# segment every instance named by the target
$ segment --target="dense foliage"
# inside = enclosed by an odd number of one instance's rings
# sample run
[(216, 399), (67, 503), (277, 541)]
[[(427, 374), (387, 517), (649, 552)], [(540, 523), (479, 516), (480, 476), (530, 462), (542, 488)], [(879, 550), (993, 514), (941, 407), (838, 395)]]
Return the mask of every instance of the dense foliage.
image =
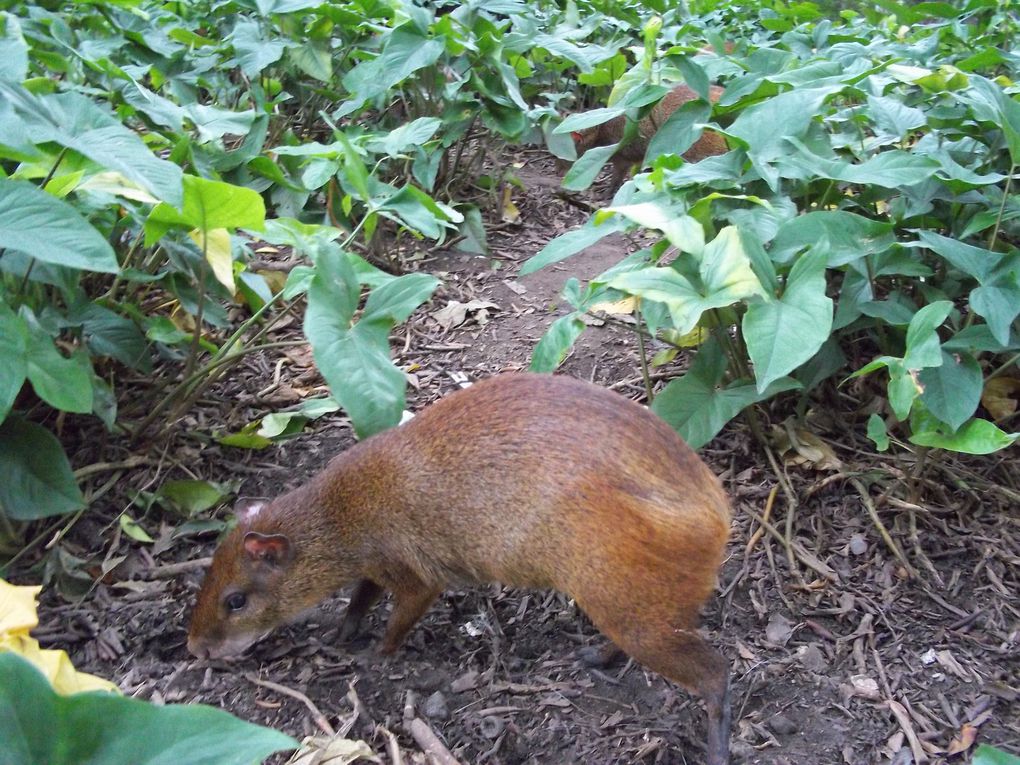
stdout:
[[(861, 389), (858, 397), (869, 435), (882, 450), (897, 436), (918, 445), (982, 454), (1004, 448), (1019, 437), (998, 427), (1015, 421), (1020, 300), (1020, 200), (1013, 183), (1020, 157), (1020, 115), (1016, 11), (998, 3), (972, 2), (961, 8), (937, 2), (867, 14), (844, 10), (841, 20), (825, 18), (810, 4), (770, 7), (757, 16), (722, 5), (697, 21), (725, 33), (735, 50), (722, 56), (680, 45), (691, 22), (665, 13), (661, 26), (646, 25), (644, 55), (616, 82), (606, 110), (572, 116), (558, 130), (575, 130), (626, 112), (627, 106), (655, 99), (673, 83), (684, 81), (704, 96), (709, 82), (723, 83), (727, 91), (713, 110), (705, 100), (689, 103), (661, 126), (644, 159), (649, 168), (584, 227), (555, 240), (523, 267), (525, 273), (563, 259), (612, 232), (642, 228), (660, 232), (661, 242), (624, 260), (584, 287), (572, 282), (564, 295), (576, 310), (556, 322), (539, 347), (533, 367), (551, 370), (584, 328), (581, 314), (601, 305), (637, 297), (646, 330), (680, 347), (698, 346), (691, 368), (657, 396), (653, 407), (695, 445), (704, 444), (745, 407), (791, 390), (805, 396), (862, 375), (882, 376), (883, 385)], [(707, 125), (727, 136), (730, 152), (692, 165), (677, 160)], [(567, 178), (577, 188), (587, 186), (615, 147), (589, 150)]]

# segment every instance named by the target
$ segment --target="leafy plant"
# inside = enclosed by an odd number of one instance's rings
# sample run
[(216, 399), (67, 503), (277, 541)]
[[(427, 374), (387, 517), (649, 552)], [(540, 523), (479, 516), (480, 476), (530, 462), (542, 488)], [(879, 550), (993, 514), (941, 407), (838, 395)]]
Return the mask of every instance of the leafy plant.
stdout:
[(12, 765), (156, 765), (186, 762), (247, 765), (260, 762), (271, 753), (296, 747), (297, 742), (282, 733), (244, 722), (221, 710), (202, 705), (176, 705), (158, 706), (106, 692), (88, 692), (65, 696), (58, 695), (34, 667), (18, 655), (4, 651), (0, 655), (0, 735), (5, 743), (0, 753), (0, 763)]
[[(734, 54), (690, 54), (691, 46), (677, 45), (686, 26), (666, 15), (656, 40), (646, 35), (644, 53), (614, 86), (611, 102), (625, 104), (646, 88), (684, 80), (696, 88), (716, 79), (727, 87), (708, 125), (728, 138), (730, 153), (688, 165), (676, 156), (697, 136), (687, 115), (676, 121), (676, 136), (652, 143), (645, 161), (652, 169), (629, 184), (583, 228), (554, 240), (522, 267), (523, 274), (562, 260), (612, 232), (642, 228), (661, 234), (660, 243), (626, 259), (582, 288), (575, 281), (564, 293), (575, 312), (557, 321), (535, 349), (533, 369), (553, 369), (583, 329), (579, 317), (601, 303), (638, 299), (643, 331), (670, 344), (697, 330), (712, 339), (700, 346), (688, 372), (669, 383), (652, 406), (695, 446), (705, 443), (742, 410), (787, 391), (816, 395), (836, 384), (886, 399), (867, 429), (882, 449), (899, 436), (920, 447), (984, 454), (1007, 447), (1020, 437), (1008, 429), (1011, 413), (982, 403), (990, 382), (1016, 372), (1020, 307), (1020, 200), (1011, 189), (1020, 160), (1020, 104), (1014, 95), (1015, 61), (989, 52), (1001, 41), (999, 24), (1015, 27), (990, 6), (976, 3), (952, 14), (940, 5), (933, 20), (920, 9), (908, 13), (929, 23), (906, 32), (871, 14), (869, 26), (856, 12), (846, 11), (842, 26), (813, 12), (811, 4), (779, 6), (750, 40), (737, 40)], [(604, 119), (615, 110), (571, 117), (561, 130)], [(961, 59), (965, 44), (986, 55)], [(981, 71), (998, 70), (1008, 76), (983, 76)], [(881, 389), (868, 380), (882, 374)]]

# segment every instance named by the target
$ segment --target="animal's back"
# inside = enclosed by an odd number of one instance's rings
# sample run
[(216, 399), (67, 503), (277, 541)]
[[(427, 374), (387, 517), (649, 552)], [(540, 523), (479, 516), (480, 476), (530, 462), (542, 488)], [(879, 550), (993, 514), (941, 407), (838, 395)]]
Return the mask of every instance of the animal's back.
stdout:
[(623, 545), (644, 559), (674, 557), (682, 548), (703, 549), (712, 583), (729, 525), (728, 503), (717, 478), (670, 427), (650, 411), (605, 389), (566, 377), (528, 374), (508, 374), (486, 380), (442, 399), (379, 444), (389, 451), (389, 458), (410, 466), (402, 490), (412, 501), (393, 511), (406, 515), (407, 528), (422, 546), (421, 556), (452, 574), (479, 580), (494, 579), (512, 584), (568, 589), (593, 546)]

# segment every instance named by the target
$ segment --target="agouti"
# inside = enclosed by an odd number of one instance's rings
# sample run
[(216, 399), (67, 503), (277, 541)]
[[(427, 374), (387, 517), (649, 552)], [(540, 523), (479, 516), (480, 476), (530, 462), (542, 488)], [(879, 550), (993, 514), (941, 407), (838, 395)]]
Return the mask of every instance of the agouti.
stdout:
[[(686, 85), (679, 85), (664, 96), (638, 124), (637, 135), (621, 146), (612, 157), (613, 171), (610, 190), (615, 191), (621, 184), (632, 166), (644, 158), (650, 139), (670, 116), (683, 105), (700, 97)], [(620, 142), (624, 139), (627, 122), (627, 115), (620, 115), (606, 122), (572, 133), (578, 157), (590, 148), (609, 145)], [(711, 156), (724, 154), (728, 150), (725, 141), (718, 133), (704, 132), (698, 139), (682, 156), (689, 162), (696, 162)], [(720, 86), (709, 86), (709, 98), (713, 103), (718, 101), (724, 91)]]
[(391, 654), (449, 583), (491, 583), (560, 590), (573, 598), (605, 636), (631, 657), (704, 698), (708, 712), (708, 764), (728, 763), (729, 713), (728, 662), (697, 633), (699, 609), (713, 592), (728, 534), (731, 511), (719, 480), (672, 429), (649, 410), (601, 387), (561, 376), (514, 373), (492, 377), (441, 399), (404, 425), (369, 438), (342, 453), (303, 485), (273, 500), (241, 508), (236, 526), (217, 549), (192, 615), (187, 647), (199, 658), (235, 656), (269, 632), (350, 583), (357, 582), (340, 630), (343, 640), (355, 636), (363, 615), (385, 590), (395, 600), (380, 650)]

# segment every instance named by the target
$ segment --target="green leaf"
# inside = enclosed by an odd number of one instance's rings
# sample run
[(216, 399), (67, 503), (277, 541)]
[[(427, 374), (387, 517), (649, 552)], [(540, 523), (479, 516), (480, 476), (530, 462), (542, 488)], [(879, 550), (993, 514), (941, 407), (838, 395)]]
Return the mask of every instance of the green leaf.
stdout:
[(627, 109), (620, 107), (604, 107), (590, 110), (569, 116), (551, 131), (555, 134), (564, 134), (582, 131), (587, 128), (597, 126), (615, 118), (625, 113)]
[(774, 262), (781, 264), (791, 262), (794, 256), (804, 248), (823, 245), (829, 255), (827, 264), (828, 268), (835, 268), (855, 261), (867, 255), (886, 250), (896, 242), (892, 223), (874, 221), (855, 214), (843, 211), (815, 211), (794, 217), (781, 225), (769, 253)]
[(0, 38), (0, 80), (7, 80), (13, 82), (21, 82), (26, 78), (28, 69), (28, 45), (23, 37), (21, 28), (17, 15), (5, 13), (2, 26), (4, 33)]
[[(23, 120), (26, 131), (35, 143), (53, 142), (78, 152), (106, 169), (115, 170), (162, 200), (175, 204), (180, 201), (182, 170), (172, 163), (155, 157), (139, 136), (132, 132), (86, 96), (71, 92), (37, 96), (12, 83), (0, 82), (0, 102), (8, 99), (15, 113)], [(0, 144), (6, 141), (0, 129)]]
[(889, 438), (884, 420), (877, 413), (872, 413), (867, 422), (867, 437), (874, 442), (878, 450), (882, 452), (887, 451), (890, 445)]
[(926, 120), (923, 110), (908, 106), (898, 99), (890, 97), (870, 95), (867, 100), (871, 117), (877, 126), (899, 140), (904, 139), (909, 132), (926, 125)]
[(405, 124), (393, 130), (384, 136), (373, 139), (367, 143), (368, 150), (381, 152), (393, 157), (409, 149), (423, 144), (432, 139), (443, 123), (439, 118), (421, 117)]
[(974, 289), (970, 296), (970, 304), (975, 313), (984, 318), (997, 341), (1004, 345), (1008, 345), (1012, 323), (1020, 313), (1020, 277), (1015, 271), (1003, 275), (993, 282)]
[(947, 434), (937, 431), (916, 432), (910, 436), (910, 441), (917, 445), (977, 455), (989, 454), (1010, 446), (1020, 440), (1020, 433), (1007, 434), (991, 422), (983, 419), (972, 419), (953, 434)]
[(703, 100), (689, 102), (673, 112), (656, 132), (649, 141), (643, 164), (649, 164), (663, 154), (681, 155), (689, 149), (701, 135), (700, 125), (709, 119), (711, 112), (711, 105)]
[(106, 273), (117, 273), (119, 266), (113, 250), (108, 241), (69, 204), (54, 197), (30, 183), (0, 178), (0, 248), (18, 251), (45, 262), (67, 267)]
[(65, 357), (60, 353), (47, 333), (37, 325), (29, 324), (30, 342), (27, 349), (27, 376), (38, 396), (55, 408), (70, 412), (86, 414), (91, 413), (93, 408), (92, 369), (90, 359), (84, 349), (79, 349), (69, 357)]
[(660, 201), (655, 201), (628, 205), (615, 206), (606, 208), (606, 212), (616, 213), (644, 227), (661, 231), (671, 243), (682, 252), (690, 253), (700, 257), (703, 252), (705, 244), (704, 230), (701, 223), (691, 216), (683, 214)]
[(785, 92), (743, 110), (726, 132), (730, 135), (738, 137), (748, 145), (748, 155), (754, 166), (770, 186), (777, 188), (777, 173), (768, 164), (789, 154), (788, 138), (803, 136), (816, 116), (821, 113), (821, 106), (828, 96), (841, 89), (842, 85), (835, 84), (817, 88), (803, 87)]
[(416, 186), (407, 184), (385, 200), (377, 202), (376, 209), (382, 214), (432, 239), (440, 239), (447, 228), (449, 221), (462, 222), (462, 216), (451, 208), (440, 205)]
[[(73, 512), (84, 507), (85, 503), (67, 459), (57, 439), (45, 428), (16, 416), (9, 416), (0, 426), (0, 508), (9, 518), (25, 521)], [(11, 719), (0, 713), (0, 728), (4, 719)], [(0, 734), (0, 739), (8, 741), (7, 736)], [(0, 681), (0, 694), (5, 686)]]
[(201, 480), (183, 479), (185, 480), (172, 480), (164, 482), (157, 493), (171, 504), (175, 508), (190, 518), (208, 510), (223, 502), (229, 495), (229, 491), (219, 484)]
[(980, 401), (983, 385), (982, 370), (977, 361), (969, 354), (952, 355), (942, 350), (942, 365), (921, 369), (918, 379), (923, 389), (921, 399), (932, 414), (955, 431), (974, 414)]
[(423, 273), (409, 273), (393, 279), (384, 284), (373, 289), (369, 296), (359, 323), (380, 321), (388, 324), (388, 328), (405, 321), (415, 309), (429, 298), (440, 282), (436, 277)]
[(806, 175), (832, 179), (862, 185), (875, 185), (893, 188), (917, 185), (932, 177), (941, 164), (937, 160), (897, 150), (888, 150), (859, 163), (830, 159), (817, 155), (799, 141), (790, 140), (799, 152), (783, 158), (783, 167), (794, 168)]
[(593, 182), (605, 164), (616, 151), (620, 144), (612, 144), (608, 146), (595, 147), (588, 150), (573, 164), (565, 176), (561, 186), (565, 189), (575, 191), (581, 191), (588, 188)]
[(0, 737), (4, 742), (5, 762), (21, 765), (122, 765), (179, 765), (251, 765), (278, 751), (295, 748), (298, 743), (282, 733), (247, 723), (221, 710), (203, 705), (156, 705), (106, 692), (93, 692), (62, 696), (54, 692), (44, 677), (27, 660), (11, 652), (0, 653)]
[(942, 357), (940, 339), (936, 331), (943, 323), (953, 308), (951, 301), (937, 301), (922, 308), (915, 314), (908, 327), (906, 338), (906, 350), (903, 360), (903, 366), (909, 370), (915, 370), (942, 365)]
[(1020, 765), (1020, 758), (1015, 755), (985, 744), (981, 744), (976, 748), (972, 765)]
[(260, 25), (253, 21), (242, 18), (234, 27), (229, 39), (234, 49), (240, 67), (243, 73), (249, 77), (254, 78), (270, 65), (280, 60), (286, 47), (284, 41), (267, 39), (262, 33)]
[(0, 365), (0, 424), (6, 418), (27, 377), (27, 350), (29, 342), (29, 328), (24, 319), (16, 314), (5, 304), (0, 301), (0, 357), (3, 361)]
[(556, 319), (550, 326), (534, 349), (529, 369), (535, 372), (552, 372), (562, 363), (573, 344), (583, 331), (585, 327), (579, 313), (575, 312)]
[(153, 209), (146, 223), (146, 243), (154, 243), (171, 225), (183, 226), (205, 232), (220, 228), (245, 228), (258, 230), (262, 228), (265, 218), (265, 207), (261, 196), (251, 189), (188, 175), (183, 180), (184, 193), (183, 204), (179, 210), (163, 202)]
[(445, 50), (443, 40), (426, 38), (409, 24), (405, 24), (390, 32), (380, 54), (375, 58), (358, 64), (344, 75), (342, 81), (343, 85), (352, 95), (352, 99), (341, 106), (335, 116), (341, 117), (354, 111), (366, 101), (383, 94), (418, 70), (434, 65)]
[(982, 283), (989, 279), (992, 273), (1002, 260), (1003, 256), (993, 251), (967, 244), (951, 238), (940, 235), (930, 231), (920, 230), (918, 236), (920, 242), (944, 258), (957, 268)]
[(308, 287), (308, 305), (305, 316), (304, 331), (312, 346), (315, 359), (335, 398), (350, 416), (359, 437), (364, 438), (398, 423), (404, 407), (406, 380), (404, 373), (395, 367), (389, 357), (388, 333), (395, 324), (402, 321), (431, 294), (438, 282), (433, 277), (423, 274), (408, 274), (388, 282), (372, 291), (360, 321), (352, 327), (351, 323), (359, 292), (357, 276), (346, 254), (335, 245), (322, 246), (316, 260), (316, 273)]
[(707, 310), (728, 306), (740, 300), (764, 296), (764, 290), (752, 269), (737, 230), (733, 227), (726, 227), (704, 250), (704, 254), (699, 264), (699, 272), (703, 286), (699, 286), (673, 268), (651, 267), (620, 274), (609, 281), (608, 286), (646, 299), (664, 303), (669, 310), (676, 330), (683, 335), (691, 331)]
[(581, 227), (561, 235), (548, 242), (540, 251), (522, 264), (518, 275), (524, 276), (578, 253), (607, 236), (626, 228), (626, 221), (616, 216), (600, 222), (592, 217)]
[(320, 82), (326, 83), (330, 82), (333, 76), (332, 59), (330, 48), (323, 41), (307, 41), (300, 45), (289, 47), (287, 51), (288, 58), (302, 71)]
[(796, 262), (790, 274), (785, 291), (779, 300), (754, 303), (750, 305), (742, 320), (742, 331), (754, 369), (758, 392), (762, 393), (774, 381), (786, 375), (813, 357), (829, 337), (833, 318), (833, 302), (826, 294), (825, 268), (827, 253), (819, 249), (804, 254)]
[(150, 544), (154, 542), (153, 538), (132, 518), (126, 513), (122, 513), (119, 517), (119, 525), (124, 534), (136, 541)]
[(697, 449), (710, 441), (724, 426), (747, 406), (783, 391), (798, 388), (799, 384), (788, 377), (776, 381), (763, 394), (759, 394), (754, 385), (737, 381), (722, 387), (726, 366), (725, 355), (714, 339), (701, 346), (688, 372), (682, 377), (672, 380), (654, 400), (651, 409), (675, 429), (691, 447)]
[(147, 354), (147, 343), (136, 323), (94, 302), (89, 302), (70, 311), (65, 322), (67, 326), (81, 325), (90, 349), (94, 355), (112, 357), (127, 366), (148, 372), (151, 368), (151, 362)]

